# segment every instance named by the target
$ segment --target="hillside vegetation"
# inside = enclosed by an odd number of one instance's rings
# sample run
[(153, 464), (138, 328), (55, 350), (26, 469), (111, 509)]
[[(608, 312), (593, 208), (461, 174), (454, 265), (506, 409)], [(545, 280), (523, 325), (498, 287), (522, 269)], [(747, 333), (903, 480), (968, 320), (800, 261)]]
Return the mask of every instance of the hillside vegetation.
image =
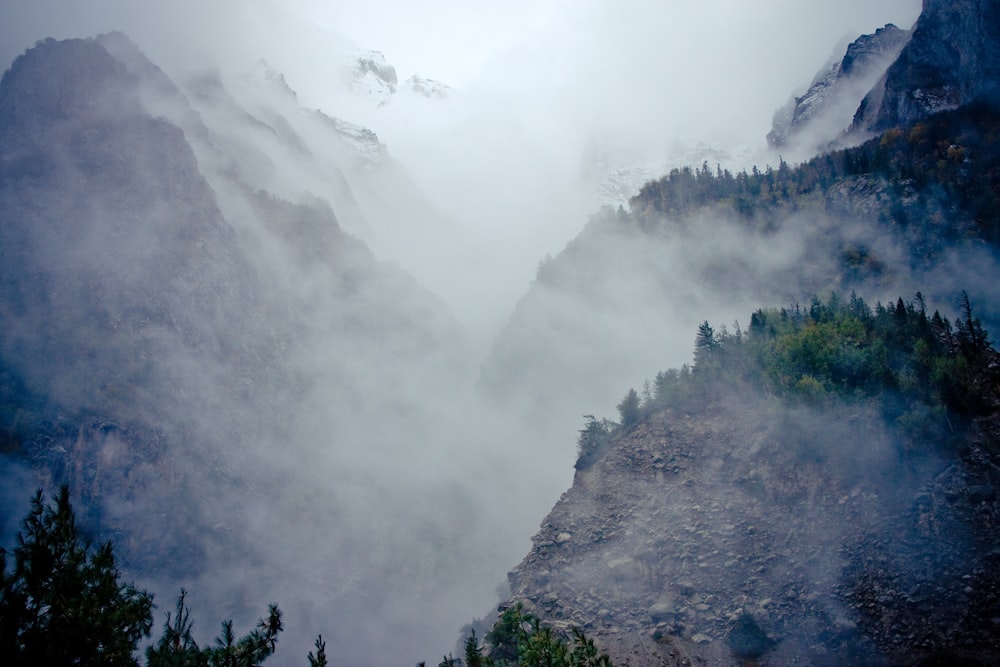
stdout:
[[(728, 204), (746, 220), (764, 226), (778, 207), (829, 191), (835, 185), (853, 177), (867, 176), (887, 186), (896, 199), (882, 214), (884, 221), (915, 228), (912, 233), (948, 242), (970, 233), (992, 243), (1000, 242), (1000, 112), (990, 105), (978, 104), (936, 114), (909, 127), (891, 129), (861, 145), (821, 155), (793, 168), (781, 160), (777, 169), (770, 167), (735, 173), (717, 167), (714, 172), (706, 162), (699, 168), (674, 169), (662, 178), (646, 184), (631, 202), (632, 211), (645, 226), (653, 226), (711, 205)], [(970, 227), (943, 225), (946, 214), (957, 213), (973, 222)]]
[[(847, 300), (833, 293), (825, 303), (815, 296), (808, 305), (756, 310), (746, 331), (736, 322), (732, 331), (724, 326), (717, 331), (706, 321), (699, 327), (695, 340), (695, 366), (659, 372), (641, 396), (632, 388), (618, 406), (621, 419), (617, 429), (627, 429), (643, 417), (665, 407), (692, 407), (722, 386), (779, 396), (787, 400), (821, 406), (838, 400), (876, 405), (887, 422), (899, 429), (908, 453), (946, 449), (959, 442), (973, 419), (994, 411), (1000, 392), (1000, 364), (987, 333), (974, 314), (966, 292), (960, 298), (961, 313), (954, 324), (937, 311), (929, 316), (921, 294), (912, 301), (871, 307), (853, 292)], [(590, 417), (580, 435), (578, 468), (591, 465), (597, 452), (609, 445), (613, 423)]]

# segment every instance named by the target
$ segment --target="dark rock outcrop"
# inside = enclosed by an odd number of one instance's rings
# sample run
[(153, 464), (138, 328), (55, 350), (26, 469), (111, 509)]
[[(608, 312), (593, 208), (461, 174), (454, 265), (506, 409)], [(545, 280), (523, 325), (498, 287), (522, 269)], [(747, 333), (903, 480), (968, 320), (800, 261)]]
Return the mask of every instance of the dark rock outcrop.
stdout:
[(1000, 3), (996, 0), (925, 0), (922, 12), (909, 42), (878, 84), (866, 96), (855, 115), (852, 129), (875, 131), (908, 124), (935, 112), (978, 101), (1000, 104)]

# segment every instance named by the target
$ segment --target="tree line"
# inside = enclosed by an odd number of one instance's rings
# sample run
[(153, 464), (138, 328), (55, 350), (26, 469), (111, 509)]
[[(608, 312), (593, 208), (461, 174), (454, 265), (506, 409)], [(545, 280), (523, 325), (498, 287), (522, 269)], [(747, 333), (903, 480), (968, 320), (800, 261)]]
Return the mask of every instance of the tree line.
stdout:
[[(778, 166), (735, 173), (717, 166), (713, 171), (706, 161), (700, 168), (676, 168), (661, 178), (645, 184), (630, 203), (634, 218), (644, 227), (652, 227), (712, 205), (727, 205), (746, 221), (764, 220), (759, 214), (774, 211), (778, 206), (791, 205), (850, 177), (867, 176), (887, 185), (894, 198), (882, 214), (886, 219), (908, 228), (934, 226), (933, 234), (960, 235), (969, 232), (989, 242), (1000, 243), (1000, 110), (993, 106), (977, 103), (931, 116), (906, 128), (894, 128), (856, 147), (828, 152), (792, 168), (780, 157)], [(937, 225), (953, 209), (960, 210), (971, 223), (971, 230)], [(912, 233), (923, 236), (925, 230), (915, 229)], [(904, 195), (913, 201), (903, 206)]]
[(958, 315), (953, 322), (936, 311), (929, 315), (923, 295), (918, 292), (913, 300), (871, 306), (854, 292), (846, 299), (833, 292), (825, 301), (813, 296), (809, 303), (754, 311), (745, 330), (738, 322), (715, 329), (706, 320), (698, 327), (694, 341), (694, 364), (657, 373), (652, 384), (640, 393), (631, 388), (618, 405), (619, 422), (587, 416), (584, 428), (579, 431), (577, 469), (587, 469), (610, 447), (617, 436), (631, 429), (649, 414), (668, 407), (697, 407), (725, 386), (772, 395), (788, 401), (820, 405), (834, 401), (853, 401), (876, 405), (885, 420), (897, 430), (911, 452), (950, 447), (958, 443), (972, 422), (1000, 405), (1000, 358), (981, 322), (975, 314), (968, 294), (963, 291), (958, 300)]

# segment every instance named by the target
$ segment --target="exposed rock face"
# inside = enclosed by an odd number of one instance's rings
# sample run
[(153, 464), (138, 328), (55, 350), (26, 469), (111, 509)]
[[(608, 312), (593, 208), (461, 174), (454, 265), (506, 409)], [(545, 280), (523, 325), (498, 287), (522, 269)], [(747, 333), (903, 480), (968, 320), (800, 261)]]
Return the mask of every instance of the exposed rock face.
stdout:
[(880, 130), (909, 123), (935, 112), (979, 100), (1000, 103), (1000, 3), (995, 0), (925, 0), (923, 10), (914, 29), (912, 38), (882, 79), (865, 98), (855, 115), (853, 129)]
[(768, 665), (855, 664), (871, 659), (909, 665), (925, 656), (961, 651), (988, 662), (1000, 656), (995, 620), (1000, 617), (1000, 581), (995, 570), (998, 505), (995, 490), (1000, 479), (982, 443), (996, 450), (996, 425), (982, 425), (964, 460), (931, 458), (900, 464), (892, 435), (873, 412), (855, 407), (826, 410), (783, 406), (774, 399), (737, 397), (733, 394), (712, 399), (690, 412), (668, 410), (655, 415), (621, 439), (592, 468), (578, 471), (573, 485), (546, 518), (526, 559), (509, 575), (512, 597), (556, 627), (583, 626), (619, 665), (736, 664), (763, 656)]
[(849, 126), (853, 114), (863, 97), (896, 58), (909, 38), (910, 32), (889, 24), (872, 34), (863, 35), (849, 45), (843, 57), (832, 62), (816, 76), (805, 93), (795, 97), (774, 115), (773, 128), (767, 135), (768, 144), (774, 148), (782, 148), (804, 140), (810, 142), (810, 150), (832, 141)]

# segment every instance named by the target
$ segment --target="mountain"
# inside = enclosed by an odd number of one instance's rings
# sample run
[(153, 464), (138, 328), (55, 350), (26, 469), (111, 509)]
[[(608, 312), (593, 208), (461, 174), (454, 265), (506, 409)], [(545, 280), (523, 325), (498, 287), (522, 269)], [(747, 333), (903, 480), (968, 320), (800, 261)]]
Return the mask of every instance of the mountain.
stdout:
[(848, 45), (844, 55), (828, 63), (816, 76), (803, 94), (795, 96), (775, 114), (772, 130), (767, 135), (768, 144), (773, 148), (811, 155), (832, 142), (849, 127), (854, 114), (863, 98), (896, 59), (910, 37), (910, 32), (899, 28), (891, 23), (871, 34), (863, 35)]
[[(583, 413), (573, 485), (553, 510), (498, 597), (537, 616), (536, 639), (583, 626), (620, 664), (844, 663), (996, 662), (1000, 585), (996, 578), (998, 357), (986, 334), (1000, 319), (995, 293), (1000, 237), (1000, 112), (988, 95), (884, 130), (865, 141), (803, 162), (732, 171), (709, 157), (647, 181), (626, 204), (602, 209), (557, 257), (545, 259), (477, 375), (469, 334), (413, 267), (448, 276), (478, 299), (490, 298), (472, 273), (459, 282), (448, 272), (451, 226), (429, 204), (379, 136), (336, 110), (307, 109), (282, 74), (262, 63), (242, 77), (209, 70), (175, 82), (121, 33), (90, 39), (41, 42), (15, 61), (0, 82), (0, 436), (5, 501), (65, 482), (73, 486), (84, 534), (113, 539), (124, 571), (165, 598), (185, 586), (197, 618), (231, 617), (246, 625), (269, 597), (281, 602), (289, 629), (282, 643), (305, 648), (321, 632), (343, 663), (396, 664), (435, 654), (495, 587), (495, 576), (521, 555), (537, 510), (573, 472), (572, 440)], [(564, 182), (536, 178), (506, 127), (468, 106), (469, 134), (443, 123), (433, 156), (455, 180), (454, 209), (500, 229), (523, 212), (538, 237), (559, 225)], [(381, 56), (360, 54), (352, 66), (362, 89), (396, 100), (406, 87)], [(880, 52), (878, 32), (838, 65), (844, 77)], [(479, 269), (503, 254), (491, 238), (461, 264)], [(956, 18), (955, 45), (982, 34), (981, 20)], [(13, 500), (1, 507), (0, 532), (24, 513)], [(911, 74), (887, 68), (884, 99)], [(520, 194), (509, 208), (489, 196), (498, 186)], [(990, 16), (981, 3), (951, 3), (958, 11)], [(617, 404), (620, 423), (597, 417)], [(951, 10), (928, 1), (928, 16)], [(993, 76), (979, 64), (967, 76)]]
[[(219, 78), (207, 74), (179, 87), (121, 33), (92, 39), (44, 40), (15, 60), (0, 82), (0, 425), (6, 501), (0, 523), (7, 537), (33, 488), (70, 484), (83, 528), (90, 536), (113, 538), (124, 568), (168, 600), (185, 585), (196, 613), (250, 622), (264, 598), (279, 598), (290, 622), (288, 644), (308, 647), (319, 631), (351, 662), (380, 665), (438, 651), (465, 616), (471, 581), (495, 570), (472, 516), (496, 516), (473, 499), (461, 474), (476, 409), (467, 398), (471, 380), (467, 334), (443, 302), (340, 226), (337, 210), (377, 221), (359, 196), (349, 208), (361, 166), (338, 173), (333, 167), (360, 159), (350, 142), (378, 143), (364, 132), (297, 107), (286, 89), (284, 107), (261, 95), (244, 104)], [(372, 658), (372, 647), (387, 626), (399, 640)], [(439, 614), (413, 621), (433, 593)], [(380, 196), (410, 201), (405, 191), (385, 190)], [(460, 423), (440, 417), (447, 411), (470, 416)]]
[(254, 149), (245, 145), (251, 136), (253, 145), (266, 147), (255, 159), (259, 172), (248, 177), (261, 180), (267, 189), (293, 201), (307, 201), (316, 195), (328, 198), (344, 228), (370, 246), (381, 259), (394, 261), (421, 278), (428, 270), (412, 247), (420, 240), (453, 233), (455, 224), (437, 209), (419, 189), (403, 166), (393, 157), (388, 148), (371, 129), (303, 106), (280, 72), (260, 61), (252, 71), (227, 82), (216, 72), (207, 72), (183, 84), (193, 105), (218, 137), (226, 137), (233, 147), (244, 154)]
[(442, 82), (414, 74), (401, 83), (396, 69), (380, 51), (365, 49), (342, 37), (334, 36), (341, 51), (337, 68), (339, 72), (340, 83), (344, 91), (357, 100), (375, 107), (382, 107), (408, 95), (413, 95), (431, 100), (441, 100), (449, 98), (455, 93), (454, 89)]
[(455, 93), (454, 89), (446, 84), (436, 80), (413, 75), (404, 82), (403, 88), (421, 96), (432, 99), (446, 99)]
[[(937, 664), (934, 660), (991, 665), (1000, 653), (993, 623), (1000, 606), (1000, 579), (996, 574), (997, 459), (1000, 455), (994, 351), (984, 347), (973, 316), (958, 320), (958, 338), (936, 313), (932, 318), (915, 303), (871, 309), (854, 295), (849, 302), (813, 302), (808, 309), (757, 311), (743, 334), (699, 334), (695, 368), (660, 374), (638, 417), (621, 409), (621, 426), (593, 420), (582, 431), (575, 481), (542, 523), (528, 556), (509, 574), (512, 596), (501, 608), (519, 605), (560, 631), (581, 627), (619, 665), (733, 664)], [(922, 375), (927, 352), (963, 376), (963, 399), (954, 393), (947, 372), (906, 388), (906, 374)]]
[[(483, 367), (479, 387), (529, 423), (579, 425), (579, 455), (573, 484), (543, 521), (526, 558), (508, 575), (512, 595), (501, 602), (500, 612), (523, 609), (559, 635), (581, 627), (618, 664), (992, 664), (998, 657), (995, 631), (1000, 585), (994, 575), (997, 453), (995, 355), (965, 295), (953, 331), (946, 317), (928, 315), (926, 302), (952, 313), (957, 296), (968, 289), (987, 328), (996, 328), (1000, 306), (992, 286), (998, 278), (1000, 106), (986, 93), (976, 93), (944, 110), (924, 106), (853, 147), (826, 151), (793, 167), (786, 163), (733, 173), (721, 167), (681, 167), (644, 185), (626, 208), (604, 208), (558, 256), (544, 262)], [(886, 91), (910, 89), (914, 100), (927, 99), (910, 64), (935, 41), (960, 54), (968, 69), (936, 67), (945, 89), (991, 91), (998, 78), (988, 67), (992, 9), (983, 3), (930, 3), (910, 37), (892, 26), (858, 40), (797, 105), (803, 129), (846, 94), (836, 133), (846, 127), (864, 89), (843, 84), (859, 68), (882, 80)], [(617, 403), (621, 423), (595, 417)], [(692, 338), (677, 341), (669, 332), (689, 330)], [(879, 301), (870, 309), (853, 291)], [(753, 310), (761, 302), (786, 307)], [(751, 311), (749, 322), (730, 318)]]
[(909, 124), (932, 113), (977, 101), (996, 103), (1000, 96), (1000, 6), (994, 0), (963, 0), (956, 2), (941, 0), (925, 0), (921, 14), (914, 29), (912, 38), (882, 79), (867, 95), (856, 113), (853, 125), (854, 129), (879, 131), (895, 126)]
[[(991, 137), (999, 119), (995, 110), (986, 108), (947, 115), (853, 148), (824, 155), (800, 166), (736, 173), (706, 168), (678, 170), (645, 186), (631, 202), (631, 211), (606, 209), (592, 218), (582, 233), (558, 255), (540, 266), (535, 282), (519, 303), (481, 370), (480, 385), (489, 395), (525, 413), (529, 419), (572, 426), (581, 414), (611, 408), (620, 396), (620, 390), (658, 365), (681, 365), (690, 359), (687, 341), (663, 336), (679, 326), (693, 332), (702, 319), (733, 326), (732, 313), (751, 308), (754, 302), (795, 303), (809, 295), (854, 289), (876, 295), (924, 293), (936, 303), (949, 303), (963, 287), (983, 300), (982, 316), (992, 326), (999, 308), (988, 282), (998, 275), (995, 228), (996, 146)], [(530, 397), (538, 395), (553, 397), (542, 406)]]
[[(631, 210), (603, 210), (554, 259), (543, 263), (529, 292), (521, 299), (483, 367), (480, 384), (491, 395), (533, 412), (526, 387), (554, 397), (560, 419), (614, 404), (615, 390), (664, 360), (679, 366), (689, 358), (684, 342), (663, 339), (660, 332), (679, 325), (693, 331), (701, 319), (723, 321), (758, 302), (793, 303), (807, 295), (854, 288), (887, 297), (922, 290), (937, 303), (945, 303), (965, 287), (984, 297), (983, 318), (992, 326), (999, 308), (988, 281), (997, 274), (994, 195), (996, 105), (984, 102), (918, 121), (904, 129), (894, 129), (857, 147), (826, 153), (794, 168), (779, 158), (778, 166), (734, 173), (720, 167), (678, 168), (646, 185), (629, 203)], [(887, 28), (855, 42), (835, 69), (848, 74), (902, 45), (905, 32)], [(930, 2), (928, 18), (923, 17), (887, 76), (892, 87), (909, 51), (922, 49), (941, 9)], [(982, 24), (969, 20), (962, 40), (967, 45), (981, 44)], [(989, 91), (996, 74), (981, 66), (973, 76), (984, 80), (966, 87)], [(846, 91), (830, 83), (831, 94)]]

